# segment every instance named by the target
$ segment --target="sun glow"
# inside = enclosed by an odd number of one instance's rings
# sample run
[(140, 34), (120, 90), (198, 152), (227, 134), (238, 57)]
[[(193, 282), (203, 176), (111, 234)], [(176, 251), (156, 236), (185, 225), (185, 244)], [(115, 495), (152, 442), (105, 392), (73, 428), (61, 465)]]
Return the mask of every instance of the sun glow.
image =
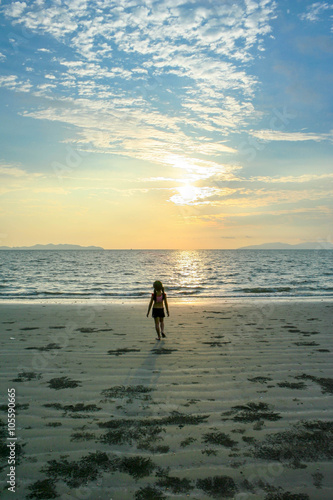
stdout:
[(215, 194), (217, 190), (216, 188), (206, 187), (198, 187), (194, 186), (187, 181), (184, 185), (176, 188), (178, 194), (174, 194), (169, 200), (178, 205), (198, 205), (208, 204), (211, 202), (206, 199)]
[(186, 185), (177, 188), (177, 192), (178, 191), (180, 196), (186, 204), (187, 201), (188, 203), (193, 202), (197, 199), (200, 194), (200, 189), (188, 183), (184, 184)]

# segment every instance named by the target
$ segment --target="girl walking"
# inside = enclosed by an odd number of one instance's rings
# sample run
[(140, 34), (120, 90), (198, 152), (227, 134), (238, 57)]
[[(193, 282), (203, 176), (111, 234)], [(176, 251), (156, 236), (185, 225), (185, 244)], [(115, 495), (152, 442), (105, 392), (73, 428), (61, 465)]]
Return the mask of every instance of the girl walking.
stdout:
[(166, 337), (164, 333), (164, 319), (165, 315), (164, 308), (164, 302), (166, 308), (167, 314), (169, 317), (169, 312), (167, 298), (162, 283), (159, 281), (155, 281), (153, 285), (154, 291), (152, 294), (148, 308), (147, 317), (149, 316), (150, 310), (153, 305), (152, 316), (155, 322), (155, 328), (158, 336), (157, 340), (161, 340), (161, 335), (164, 339)]

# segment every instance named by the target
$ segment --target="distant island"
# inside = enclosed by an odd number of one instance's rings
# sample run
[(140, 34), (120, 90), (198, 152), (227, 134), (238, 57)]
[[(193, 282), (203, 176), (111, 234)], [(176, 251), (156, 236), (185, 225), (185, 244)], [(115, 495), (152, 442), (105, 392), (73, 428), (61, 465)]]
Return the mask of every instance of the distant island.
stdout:
[(290, 244), (282, 243), (278, 242), (261, 244), (262, 245), (256, 245), (241, 247), (237, 250), (245, 250), (243, 249), (250, 250), (258, 249), (269, 250), (287, 250), (291, 249), (292, 250), (296, 249), (313, 250), (333, 250), (333, 244), (327, 241), (319, 241), (315, 242), (306, 242), (292, 245)]
[(85, 246), (66, 244), (47, 244), (45, 245), (37, 244), (33, 246), (12, 247), (6, 246), (0, 246), (0, 250), (104, 250), (104, 248), (96, 246)]

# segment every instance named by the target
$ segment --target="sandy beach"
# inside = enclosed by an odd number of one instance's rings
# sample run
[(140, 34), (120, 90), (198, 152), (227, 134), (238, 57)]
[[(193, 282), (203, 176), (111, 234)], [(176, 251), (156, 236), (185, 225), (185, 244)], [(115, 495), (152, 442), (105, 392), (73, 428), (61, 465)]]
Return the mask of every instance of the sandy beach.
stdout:
[[(333, 409), (332, 324), (333, 301), (321, 300), (267, 300), (223, 300), (214, 303), (170, 304), (170, 318), (166, 318), (166, 340), (156, 341), (152, 318), (146, 319), (147, 303), (99, 304), (1, 304), (1, 428), (1, 498), (111, 499), (116, 500), (178, 498), (204, 499), (219, 498), (278, 500), (298, 499), (328, 500), (333, 498), (332, 460)], [(15, 428), (15, 493), (8, 491), (9, 453), (7, 434), (8, 389), (14, 389), (16, 417)]]

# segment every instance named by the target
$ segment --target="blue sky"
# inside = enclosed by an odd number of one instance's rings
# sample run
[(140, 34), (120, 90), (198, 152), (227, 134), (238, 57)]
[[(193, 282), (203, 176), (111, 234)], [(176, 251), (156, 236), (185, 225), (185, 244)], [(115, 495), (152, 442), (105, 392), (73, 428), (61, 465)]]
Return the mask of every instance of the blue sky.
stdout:
[(299, 242), (321, 240), (332, 241), (332, 99), (333, 7), (329, 2), (252, 0), (225, 1), (83, 0), (38, 0), (27, 2), (1, 1), (0, 69), (1, 123), (0, 175), (1, 179), (0, 245), (26, 245), (40, 243), (98, 244), (107, 248), (231, 248), (270, 241)]

